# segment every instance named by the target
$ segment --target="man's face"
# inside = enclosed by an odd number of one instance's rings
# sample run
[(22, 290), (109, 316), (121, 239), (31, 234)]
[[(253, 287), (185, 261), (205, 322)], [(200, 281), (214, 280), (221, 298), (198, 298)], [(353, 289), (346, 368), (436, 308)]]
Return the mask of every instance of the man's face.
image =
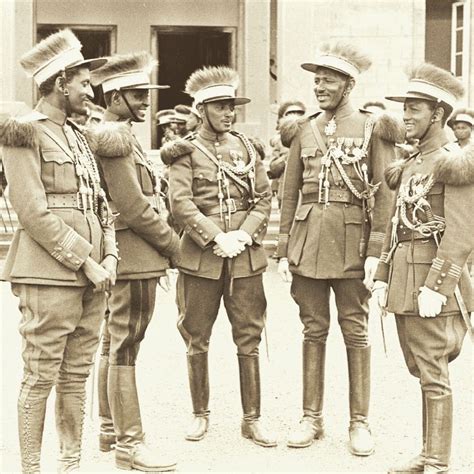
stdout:
[(187, 119), (186, 124), (186, 129), (191, 132), (195, 130), (199, 123), (199, 119), (198, 118), (194, 113), (190, 113)]
[[(207, 112), (204, 118), (204, 123), (212, 132), (216, 131), (219, 133), (224, 133), (230, 131), (235, 118), (235, 106), (233, 100), (225, 100), (221, 101), (212, 102), (205, 104)], [(209, 128), (209, 122), (213, 126)]]
[(453, 129), (454, 135), (455, 135), (457, 140), (466, 140), (470, 138), (472, 132), (472, 128), (468, 123), (464, 122), (458, 122), (453, 125)]
[(403, 119), (405, 124), (407, 140), (419, 139), (423, 137), (429, 126), (433, 117), (433, 111), (429, 102), (425, 100), (413, 99), (406, 99), (404, 106), (404, 112)]
[(177, 122), (176, 125), (176, 133), (180, 136), (182, 137), (186, 135), (187, 133), (186, 122)]
[[(131, 113), (129, 109), (125, 103), (122, 98), (121, 110), (124, 114), (121, 116), (128, 118), (132, 120), (141, 122), (145, 121), (146, 113), (147, 110), (150, 105), (150, 94), (148, 89), (132, 89), (123, 91), (123, 93), (133, 114)], [(135, 116), (134, 118), (133, 113)]]
[(332, 110), (336, 109), (342, 99), (347, 83), (347, 78), (343, 75), (337, 72), (327, 68), (319, 67), (316, 71), (314, 79), (314, 90), (319, 106), (322, 110)]
[(88, 102), (93, 99), (94, 95), (90, 82), (90, 72), (88, 68), (80, 68), (77, 72), (65, 85), (69, 93), (69, 101), (71, 112), (81, 115), (87, 115), (88, 111)]

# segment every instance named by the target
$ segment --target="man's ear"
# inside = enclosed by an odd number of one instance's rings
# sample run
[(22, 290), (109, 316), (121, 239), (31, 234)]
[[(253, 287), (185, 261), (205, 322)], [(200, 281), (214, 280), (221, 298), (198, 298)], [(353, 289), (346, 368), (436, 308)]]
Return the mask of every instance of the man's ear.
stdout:
[(432, 117), (432, 122), (441, 122), (443, 119), (445, 114), (445, 110), (443, 107), (439, 106), (440, 107), (436, 107)]
[(64, 93), (64, 92), (66, 88), (66, 83), (65, 79), (62, 75), (58, 75), (55, 80), (55, 85), (59, 90), (60, 92)]
[(350, 93), (353, 89), (355, 86), (355, 82), (354, 78), (351, 77), (347, 80), (346, 85), (346, 89), (347, 93)]
[(114, 90), (112, 93), (111, 98), (111, 103), (115, 105), (121, 105), (122, 101), (122, 97), (119, 91)]

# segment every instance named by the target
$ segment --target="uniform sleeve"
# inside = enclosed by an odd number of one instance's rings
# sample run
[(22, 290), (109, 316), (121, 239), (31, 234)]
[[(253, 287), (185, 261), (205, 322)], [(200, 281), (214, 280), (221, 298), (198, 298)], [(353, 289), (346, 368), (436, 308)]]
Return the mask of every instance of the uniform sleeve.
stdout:
[(179, 244), (179, 238), (164, 219), (153, 209), (143, 193), (138, 179), (134, 159), (130, 156), (108, 158), (99, 157), (100, 163), (110, 196), (115, 204), (121, 218), (131, 229), (165, 256), (172, 257), (178, 252)]
[(257, 159), (255, 165), (255, 188), (257, 193), (262, 194), (261, 198), (248, 214), (246, 218), (240, 227), (240, 229), (245, 231), (251, 236), (254, 243), (261, 245), (267, 230), (271, 209), (271, 189), (262, 160)]
[(287, 257), (287, 251), (289, 235), (294, 218), (299, 198), (299, 192), (302, 186), (303, 163), (300, 157), (301, 148), (298, 134), (292, 142), (289, 150), (287, 163), (284, 176), (283, 197), (281, 212), (280, 225), (277, 250), (277, 257)]
[(446, 225), (445, 231), (425, 282), (425, 286), (448, 297), (452, 296), (461, 276), (462, 269), (474, 247), (474, 221), (472, 217), (472, 206), (474, 202), (474, 185), (454, 186), (445, 184), (444, 208)]
[(3, 151), (3, 158), (6, 176), (9, 186), (9, 196), (13, 207), (18, 216), (19, 222), (31, 238), (44, 248), (51, 256), (68, 268), (77, 272), (92, 251), (92, 245), (59, 217), (51, 212), (48, 208), (45, 190), (41, 178), (41, 161), (38, 148), (21, 148), (4, 146)]
[(191, 155), (187, 154), (176, 159), (170, 167), (170, 203), (172, 215), (179, 225), (196, 243), (200, 248), (204, 248), (210, 244), (219, 233), (223, 232), (220, 227), (202, 213), (200, 211), (193, 201), (193, 193), (192, 189), (193, 179)]
[[(104, 237), (103, 251), (104, 257), (109, 255), (113, 256), (118, 259), (118, 250), (116, 242), (116, 238), (115, 231), (113, 223), (107, 224), (102, 226)], [(110, 209), (108, 214), (111, 214)]]
[(370, 151), (370, 165), (371, 179), (374, 184), (381, 183), (377, 193), (376, 191), (372, 214), (372, 224), (367, 247), (366, 256), (380, 257), (381, 252), (385, 237), (387, 225), (390, 219), (391, 206), (393, 198), (393, 193), (388, 187), (384, 177), (384, 172), (387, 167), (395, 158), (395, 148), (394, 144), (376, 136), (372, 136)]

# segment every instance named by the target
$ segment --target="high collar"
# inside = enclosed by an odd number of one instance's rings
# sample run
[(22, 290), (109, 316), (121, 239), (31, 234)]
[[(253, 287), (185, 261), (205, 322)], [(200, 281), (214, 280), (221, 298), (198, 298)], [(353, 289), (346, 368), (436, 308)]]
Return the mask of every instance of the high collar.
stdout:
[(343, 120), (349, 116), (354, 112), (354, 109), (349, 101), (347, 101), (344, 103), (336, 109), (334, 110), (328, 110), (324, 111), (324, 117), (326, 121), (329, 121), (335, 114), (336, 120), (336, 122)]
[(67, 118), (66, 113), (62, 110), (57, 108), (48, 102), (42, 97), (38, 103), (35, 109), (48, 117), (48, 119), (60, 126), (64, 126), (66, 122)]
[(221, 133), (217, 134), (209, 131), (201, 127), (198, 132), (198, 135), (202, 138), (207, 141), (216, 142), (214, 141), (221, 142), (226, 141), (228, 132)]
[(446, 133), (444, 129), (443, 129), (436, 133), (416, 145), (418, 149), (422, 154), (427, 154), (432, 152), (440, 148), (449, 143)]

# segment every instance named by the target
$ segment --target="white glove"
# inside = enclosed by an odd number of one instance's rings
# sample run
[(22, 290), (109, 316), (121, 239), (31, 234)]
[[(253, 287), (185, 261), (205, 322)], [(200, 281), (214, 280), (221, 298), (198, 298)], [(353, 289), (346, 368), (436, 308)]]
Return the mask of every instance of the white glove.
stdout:
[(166, 275), (160, 277), (158, 281), (160, 287), (166, 292), (168, 292), (171, 288), (175, 286), (178, 274), (179, 273), (177, 269), (167, 269), (166, 271)]
[(373, 279), (377, 269), (379, 261), (379, 258), (370, 256), (365, 259), (364, 267), (365, 277), (363, 282), (367, 289), (371, 290), (374, 284), (374, 280)]
[(374, 284), (372, 288), (372, 294), (371, 299), (375, 301), (379, 308), (385, 309), (387, 302), (387, 297), (388, 283), (378, 280)]
[(214, 253), (220, 257), (225, 258), (232, 258), (240, 254), (245, 248), (245, 243), (239, 239), (239, 234), (232, 232), (226, 233), (222, 232), (215, 237), (214, 240), (216, 244), (213, 248)]
[(420, 288), (420, 294), (418, 295), (418, 299), (419, 313), (421, 317), (436, 317), (441, 311), (443, 306), (447, 301), (447, 297), (437, 292), (432, 290), (424, 286)]
[(287, 258), (280, 258), (278, 266), (278, 270), (277, 270), (281, 277), (284, 282), (291, 282), (293, 278), (291, 273), (289, 269), (289, 265), (288, 260)]

